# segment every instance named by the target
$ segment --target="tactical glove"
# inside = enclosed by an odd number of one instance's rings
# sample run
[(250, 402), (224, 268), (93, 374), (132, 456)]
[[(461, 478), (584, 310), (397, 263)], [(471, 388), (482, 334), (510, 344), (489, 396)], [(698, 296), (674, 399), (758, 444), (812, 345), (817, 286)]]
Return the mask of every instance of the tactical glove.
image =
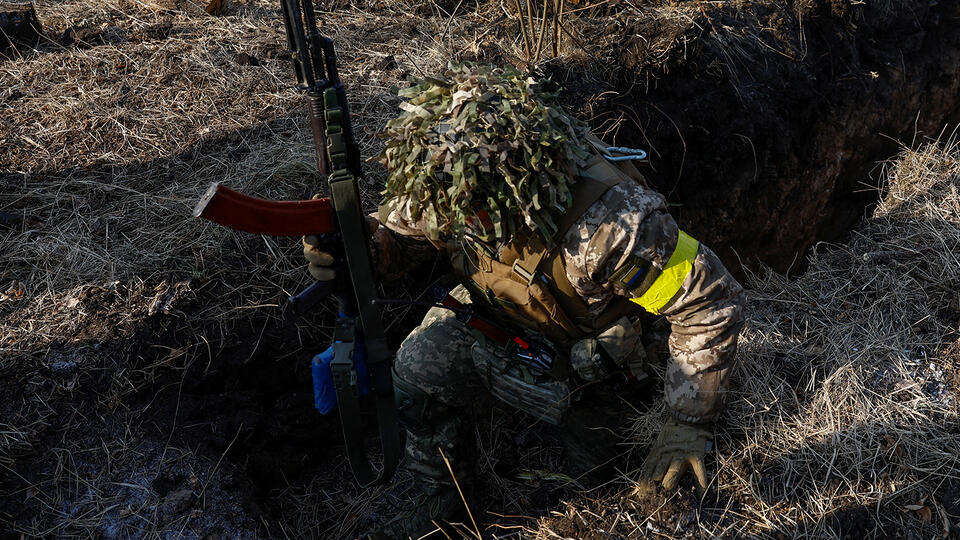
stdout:
[(667, 490), (675, 489), (680, 479), (688, 469), (692, 469), (701, 490), (706, 489), (707, 481), (704, 458), (712, 442), (712, 430), (706, 425), (696, 425), (679, 422), (671, 419), (665, 423), (641, 470), (641, 480), (656, 482), (662, 482), (663, 488)]
[(304, 256), (308, 262), (308, 270), (315, 280), (320, 281), (331, 281), (336, 277), (336, 273), (333, 267), (335, 263), (335, 257), (324, 247), (321, 238), (317, 235), (307, 235), (302, 238)]
[[(308, 271), (316, 281), (331, 281), (337, 276), (334, 267), (337, 258), (329, 250), (329, 242), (316, 235), (307, 235), (302, 238), (304, 256), (308, 262)], [(369, 216), (365, 218), (368, 240), (379, 227), (379, 223), (375, 218)]]

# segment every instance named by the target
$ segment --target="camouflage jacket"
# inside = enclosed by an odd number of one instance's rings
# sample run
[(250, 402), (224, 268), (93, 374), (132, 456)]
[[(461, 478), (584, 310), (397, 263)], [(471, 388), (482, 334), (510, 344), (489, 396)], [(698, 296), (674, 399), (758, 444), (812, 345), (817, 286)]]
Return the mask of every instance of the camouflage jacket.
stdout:
[[(672, 326), (669, 344), (671, 355), (664, 382), (667, 405), (678, 420), (697, 423), (715, 420), (721, 410), (741, 326), (742, 288), (708, 247), (699, 244), (680, 290), (660, 312)], [(594, 315), (599, 315), (617, 296), (638, 297), (643, 291), (629, 290), (618, 277), (627, 266), (640, 264), (663, 270), (677, 246), (680, 232), (661, 195), (633, 182), (622, 182), (610, 189), (585, 212), (567, 232), (559, 245), (567, 278)], [(409, 219), (410, 213), (405, 201), (393, 200), (381, 210), (382, 226), (374, 237), (374, 258), (378, 273), (386, 279), (402, 274), (409, 261), (421, 259), (437, 249), (427, 241), (421, 225)]]

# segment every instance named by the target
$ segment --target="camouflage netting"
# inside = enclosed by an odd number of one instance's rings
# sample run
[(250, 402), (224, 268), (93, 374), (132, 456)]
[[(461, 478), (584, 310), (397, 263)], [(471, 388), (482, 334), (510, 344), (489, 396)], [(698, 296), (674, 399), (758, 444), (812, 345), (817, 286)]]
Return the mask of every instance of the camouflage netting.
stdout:
[(388, 201), (410, 200), (414, 218), (424, 219), (426, 232), (434, 239), (463, 234), (474, 235), (485, 241), (508, 241), (518, 229), (525, 225), (548, 240), (557, 232), (554, 217), (571, 206), (570, 186), (587, 156), (587, 128), (559, 108), (552, 94), (543, 92), (536, 81), (512, 67), (496, 68), (487, 66), (451, 64), (443, 76), (414, 81), (411, 87), (399, 91), (400, 96), (409, 100), (401, 104), (403, 112), (387, 124), (385, 149), (380, 158), (390, 172), (384, 193)]

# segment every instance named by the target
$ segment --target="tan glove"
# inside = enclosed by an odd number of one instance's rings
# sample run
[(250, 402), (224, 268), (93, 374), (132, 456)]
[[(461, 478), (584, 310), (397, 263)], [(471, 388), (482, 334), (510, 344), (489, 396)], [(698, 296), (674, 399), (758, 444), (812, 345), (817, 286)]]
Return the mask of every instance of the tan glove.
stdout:
[[(333, 267), (336, 261), (335, 257), (327, 250), (327, 243), (322, 241), (320, 236), (316, 235), (307, 235), (302, 238), (303, 250), (304, 256), (308, 262), (308, 270), (315, 280), (320, 281), (330, 281), (336, 278), (336, 272)], [(365, 217), (366, 222), (368, 240), (379, 227), (379, 221), (370, 216)]]
[(643, 465), (640, 479), (651, 482), (662, 482), (663, 488), (669, 490), (675, 489), (680, 479), (688, 469), (692, 469), (701, 490), (706, 490), (707, 481), (704, 458), (712, 442), (712, 431), (706, 427), (683, 423), (671, 419), (666, 421), (659, 435)]

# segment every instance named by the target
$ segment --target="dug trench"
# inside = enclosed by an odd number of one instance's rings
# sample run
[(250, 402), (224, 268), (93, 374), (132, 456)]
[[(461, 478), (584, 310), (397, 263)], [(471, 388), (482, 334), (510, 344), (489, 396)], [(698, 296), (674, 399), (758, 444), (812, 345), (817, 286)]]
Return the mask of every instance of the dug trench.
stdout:
[[(598, 23), (587, 43), (600, 43), (607, 34), (607, 47), (592, 51), (585, 64), (548, 64), (546, 69), (564, 90), (565, 99), (611, 141), (646, 148), (653, 157), (649, 180), (672, 202), (674, 215), (689, 232), (716, 248), (730, 269), (762, 262), (782, 271), (801, 268), (807, 248), (817, 241), (839, 239), (878, 200), (879, 163), (897, 153), (898, 148), (940, 138), (945, 128), (960, 122), (960, 70), (960, 35), (954, 30), (960, 7), (944, 2), (878, 2), (869, 9), (846, 2), (737, 1), (714, 3), (695, 18), (660, 16)], [(601, 69), (605, 78), (582, 78), (582, 71)]]
[[(352, 482), (344, 455), (338, 418), (314, 412), (308, 361), (330, 339), (331, 307), (299, 319), (283, 311), (281, 289), (296, 288), (295, 280), (256, 282), (260, 293), (276, 286), (275, 304), (219, 321), (204, 315), (205, 307), (232, 293), (228, 273), (197, 277), (178, 269), (161, 282), (131, 280), (58, 292), (45, 303), (3, 303), (1, 312), (9, 329), (45, 325), (62, 330), (62, 336), (35, 346), (28, 341), (3, 343), (17, 364), (4, 364), (2, 412), (5, 420), (23, 429), (4, 433), (1, 518), (9, 534), (122, 537), (184, 534), (209, 538), (296, 536), (346, 538), (393, 515), (410, 494), (405, 472), (390, 489), (363, 491)], [(896, 153), (897, 146), (937, 136), (944, 125), (960, 120), (960, 36), (954, 31), (960, 8), (950, 2), (881, 2), (871, 7), (840, 2), (760, 2), (707, 3), (681, 12), (670, 6), (641, 5), (638, 13), (596, 11), (580, 20), (575, 54), (539, 65), (561, 89), (561, 99), (610, 143), (645, 147), (652, 155), (646, 176), (666, 196), (683, 228), (720, 251), (730, 268), (764, 262), (780, 270), (800, 267), (806, 248), (816, 241), (839, 239), (878, 198), (872, 185), (878, 163)], [(479, 440), (488, 457), (480, 510), (536, 516), (552, 510), (569, 489), (550, 479), (516, 480), (517, 470), (562, 470), (558, 443), (552, 431), (494, 412)], [(423, 309), (406, 307), (388, 311), (390, 344), (395, 348), (423, 314)], [(218, 262), (237, 272), (261, 261), (263, 246), (254, 239), (237, 239), (238, 259)], [(481, 41), (463, 59), (519, 62), (498, 41)], [(386, 292), (413, 298), (430, 282), (430, 275)], [(204, 144), (250, 152), (246, 137), (204, 140)], [(12, 215), (7, 230), (35, 226)], [(515, 19), (502, 19), (500, 33), (514, 33)], [(484, 522), (510, 520), (486, 513)]]

